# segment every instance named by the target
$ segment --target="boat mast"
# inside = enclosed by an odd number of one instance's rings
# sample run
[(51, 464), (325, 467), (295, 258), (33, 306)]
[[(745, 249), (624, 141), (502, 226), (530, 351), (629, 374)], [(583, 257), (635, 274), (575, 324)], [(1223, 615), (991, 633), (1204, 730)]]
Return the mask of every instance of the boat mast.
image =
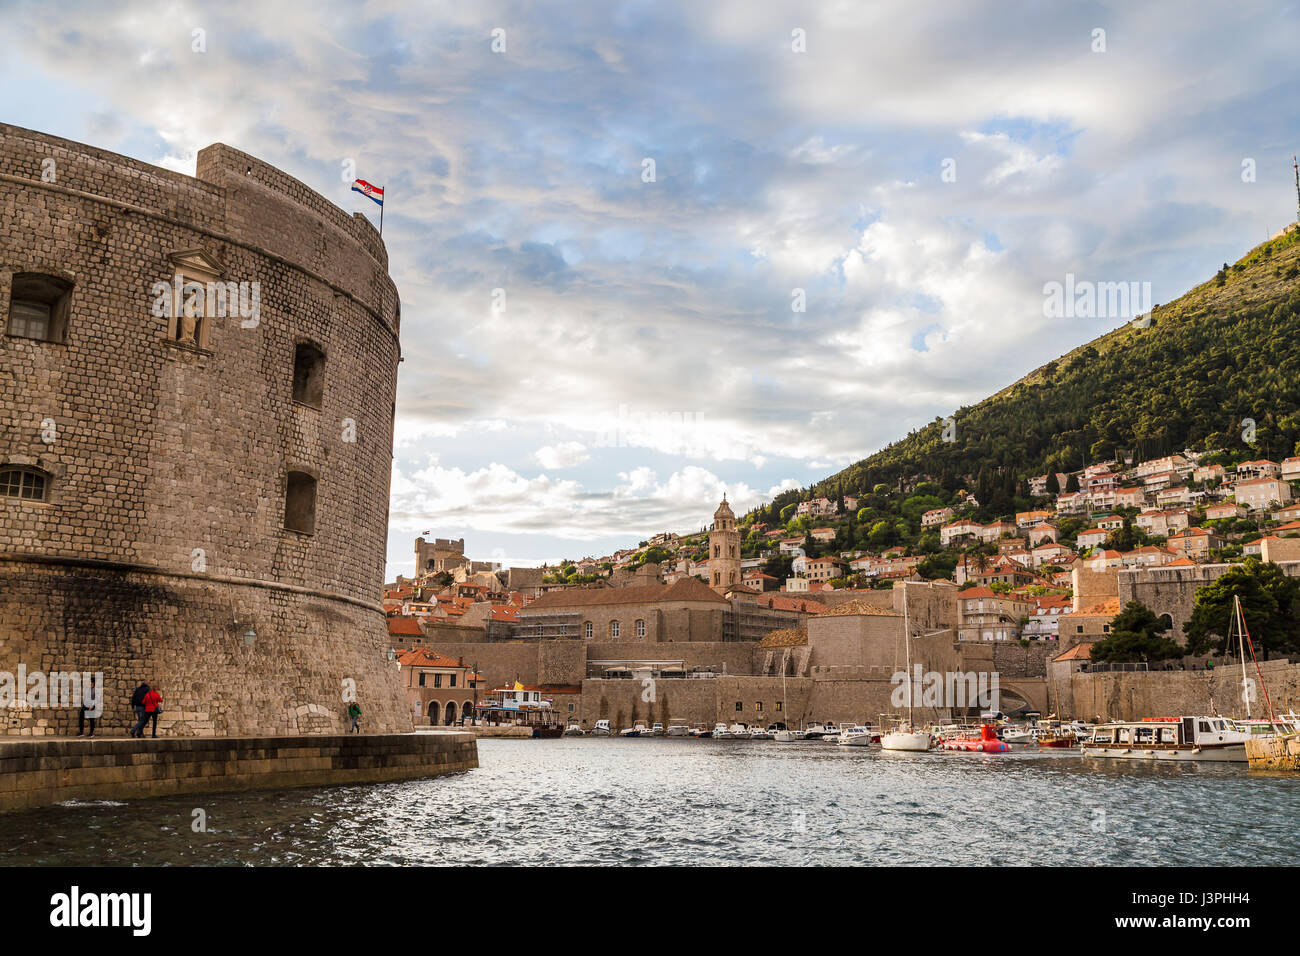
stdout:
[(908, 732), (913, 731), (913, 707), (914, 685), (911, 666), (910, 645), (910, 622), (908, 614), (908, 603), (906, 589), (907, 582), (903, 580), (904, 628), (904, 635), (906, 662), (906, 669), (908, 677)]
[(1236, 628), (1238, 632), (1239, 656), (1241, 665), (1242, 683), (1242, 696), (1246, 705), (1248, 719), (1252, 718), (1250, 696), (1248, 692), (1248, 681), (1245, 657), (1244, 638), (1244, 624), (1243, 613), (1238, 595), (1234, 594), (1234, 615), (1232, 623)]

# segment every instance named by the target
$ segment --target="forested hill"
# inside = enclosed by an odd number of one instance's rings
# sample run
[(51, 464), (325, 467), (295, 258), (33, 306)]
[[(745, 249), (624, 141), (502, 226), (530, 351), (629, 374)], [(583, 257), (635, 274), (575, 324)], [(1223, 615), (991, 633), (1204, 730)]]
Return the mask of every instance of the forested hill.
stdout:
[[(895, 486), (926, 476), (949, 488), (981, 486), (1022, 495), (1024, 477), (1078, 469), (1089, 462), (1130, 454), (1137, 461), (1187, 449), (1240, 449), (1242, 456), (1280, 459), (1296, 453), (1300, 429), (1300, 229), (1265, 243), (1172, 303), (1156, 306), (1145, 329), (1128, 323), (1038, 369), (982, 402), (955, 411), (956, 441), (944, 442), (941, 418), (814, 486), (814, 495), (870, 491), (878, 483)], [(1256, 421), (1256, 442), (1253, 449), (1242, 444), (1243, 420)]]

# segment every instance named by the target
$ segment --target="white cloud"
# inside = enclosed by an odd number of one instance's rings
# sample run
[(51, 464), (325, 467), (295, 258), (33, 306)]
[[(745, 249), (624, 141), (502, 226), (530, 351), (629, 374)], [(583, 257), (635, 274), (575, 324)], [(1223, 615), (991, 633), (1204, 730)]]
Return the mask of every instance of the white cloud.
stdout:
[(590, 455), (584, 445), (578, 442), (564, 442), (556, 445), (543, 446), (535, 452), (534, 458), (542, 467), (554, 470), (570, 468), (590, 460)]

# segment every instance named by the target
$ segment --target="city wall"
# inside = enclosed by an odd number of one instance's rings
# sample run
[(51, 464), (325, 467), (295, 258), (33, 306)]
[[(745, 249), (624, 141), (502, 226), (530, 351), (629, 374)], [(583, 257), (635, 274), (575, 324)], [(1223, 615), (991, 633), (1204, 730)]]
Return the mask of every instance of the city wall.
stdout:
[[(1147, 717), (1218, 713), (1230, 716), (1245, 716), (1240, 667), (1229, 664), (1216, 667), (1213, 671), (1077, 672), (1067, 675), (1054, 674), (1051, 683), (1052, 701), (1060, 704), (1062, 715), (1091, 720), (1098, 716), (1109, 719), (1136, 720)], [(1276, 712), (1300, 708), (1300, 664), (1283, 661), (1264, 661), (1260, 667)], [(1251, 708), (1256, 717), (1266, 712), (1263, 692), (1258, 687)], [(1248, 676), (1258, 680), (1253, 668), (1248, 664)]]

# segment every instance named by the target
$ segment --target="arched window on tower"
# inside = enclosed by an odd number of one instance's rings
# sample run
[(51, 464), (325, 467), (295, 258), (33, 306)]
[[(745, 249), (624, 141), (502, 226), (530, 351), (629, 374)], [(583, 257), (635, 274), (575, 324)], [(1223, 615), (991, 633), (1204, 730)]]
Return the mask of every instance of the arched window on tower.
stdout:
[(43, 502), (48, 500), (50, 483), (48, 474), (38, 469), (18, 466), (0, 468), (0, 497), (17, 499), (21, 501)]

